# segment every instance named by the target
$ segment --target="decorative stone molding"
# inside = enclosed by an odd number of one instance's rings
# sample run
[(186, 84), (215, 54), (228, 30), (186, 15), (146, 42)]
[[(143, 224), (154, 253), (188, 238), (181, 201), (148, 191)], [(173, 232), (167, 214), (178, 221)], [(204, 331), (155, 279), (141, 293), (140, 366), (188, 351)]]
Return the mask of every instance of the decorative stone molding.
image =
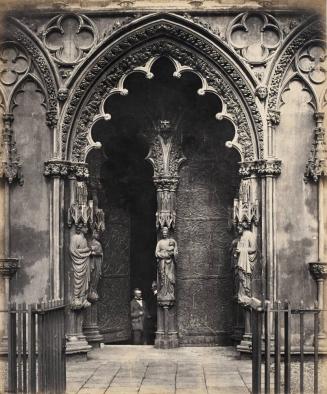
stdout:
[[(255, 98), (242, 74), (225, 56), (221, 50), (207, 40), (183, 26), (168, 20), (161, 20), (130, 32), (126, 32), (123, 39), (119, 40), (105, 51), (97, 60), (81, 80), (65, 110), (61, 132), (62, 138), (62, 153), (63, 157), (67, 156), (67, 140), (75, 142), (71, 149), (73, 161), (85, 161), (85, 152), (87, 145), (87, 135), (94, 118), (99, 112), (99, 108), (104, 97), (108, 95), (117, 85), (122, 76), (127, 74), (136, 67), (143, 67), (151, 57), (169, 56), (199, 72), (207, 81), (208, 85), (214, 88), (224, 99), (226, 103), (226, 112), (230, 113), (237, 130), (237, 143), (242, 149), (243, 158), (247, 160), (255, 159), (255, 137), (250, 132), (255, 127), (257, 135), (259, 155), (263, 156), (263, 126), (260, 114), (255, 103)], [(252, 113), (253, 124), (249, 124), (240, 100), (235, 96), (234, 89), (240, 93), (247, 105), (247, 110)], [(73, 120), (77, 126), (71, 139), (67, 137), (72, 131)], [(211, 61), (205, 62), (200, 54), (201, 54)], [(81, 103), (87, 93), (88, 101)], [(131, 49), (136, 48), (133, 53), (128, 53)], [(179, 23), (184, 18), (178, 17)], [(169, 18), (177, 18), (177, 16), (169, 16)], [(229, 84), (235, 85), (233, 90)], [(82, 108), (78, 115), (76, 111)], [(121, 60), (117, 62), (119, 56)]]
[(14, 119), (13, 114), (5, 113), (3, 117), (4, 126), (1, 141), (1, 150), (0, 173), (0, 177), (6, 178), (9, 183), (12, 183), (17, 180), (20, 185), (24, 184), (22, 169), (22, 163), (18, 154), (14, 137), (14, 133), (12, 127), (12, 123)]
[(315, 182), (317, 182), (321, 176), (327, 176), (327, 159), (326, 136), (326, 131), (322, 124), (324, 117), (324, 113), (315, 113), (316, 127), (314, 130), (314, 138), (310, 155), (308, 162), (306, 166), (305, 177), (305, 181), (311, 179)]
[[(243, 59), (252, 65), (261, 65), (267, 62), (282, 43), (282, 32), (276, 19), (269, 14), (260, 12), (247, 12), (237, 16), (231, 23), (227, 30), (226, 37), (229, 44)], [(252, 18), (253, 22), (249, 22)]]
[(193, 16), (187, 13), (184, 13), (183, 16), (185, 19), (189, 20), (205, 29), (220, 38), (221, 34), (218, 28), (214, 28), (208, 23), (204, 21), (200, 18), (196, 16)]
[(19, 259), (15, 258), (1, 258), (0, 261), (0, 277), (5, 277), (9, 278), (13, 276), (17, 271), (20, 266), (19, 263)]
[(248, 177), (252, 175), (265, 176), (277, 176), (281, 174), (281, 167), (282, 163), (281, 160), (273, 159), (269, 159), (265, 160), (261, 160), (249, 162), (244, 162), (240, 163), (239, 174), (243, 177)]
[(311, 274), (315, 280), (325, 280), (327, 277), (327, 262), (313, 262), (309, 263), (309, 269)]
[(87, 163), (78, 163), (54, 159), (48, 161), (44, 163), (44, 175), (51, 177), (63, 177), (63, 178), (67, 177), (76, 178), (81, 180), (83, 179), (87, 179), (89, 176), (88, 166)]
[(273, 110), (269, 110), (268, 113), (267, 120), (269, 124), (269, 121), (271, 125), (273, 125), (277, 126), (280, 122), (280, 111)]

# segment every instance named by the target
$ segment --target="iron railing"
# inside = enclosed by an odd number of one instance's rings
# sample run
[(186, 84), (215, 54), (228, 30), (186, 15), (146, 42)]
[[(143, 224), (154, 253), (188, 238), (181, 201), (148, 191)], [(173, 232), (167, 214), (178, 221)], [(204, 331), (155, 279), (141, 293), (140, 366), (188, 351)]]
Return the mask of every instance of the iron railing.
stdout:
[(26, 305), (25, 303), (19, 304), (11, 303), (8, 307), (8, 392), (13, 393), (43, 393), (60, 394), (65, 392), (66, 386), (65, 338), (65, 306), (61, 300), (57, 300), (38, 304)]
[[(311, 392), (318, 394), (318, 369), (319, 365), (318, 354), (318, 345), (319, 315), (320, 311), (316, 303), (313, 309), (305, 308), (302, 301), (299, 308), (291, 308), (290, 302), (286, 301), (283, 306), (280, 301), (275, 302), (272, 307), (271, 302), (267, 301), (255, 308), (251, 308), (252, 314), (252, 394), (259, 394), (264, 390), (265, 394), (271, 393), (273, 384), (273, 393), (278, 394), (283, 390), (285, 394), (289, 394), (293, 390), (298, 393), (303, 394), (305, 389), (305, 378), (304, 374), (305, 354), (304, 343), (305, 345), (305, 316), (312, 319), (311, 324), (311, 328), (313, 325), (313, 343), (309, 352), (313, 357), (313, 388)], [(299, 388), (291, 387), (291, 383), (292, 353), (295, 358), (295, 353), (299, 360)], [(297, 314), (299, 317), (299, 343), (292, 345), (292, 322)], [(271, 379), (271, 370), (272, 364), (274, 368), (273, 377)], [(284, 370), (282, 374), (282, 360), (284, 364)], [(262, 376), (262, 365), (264, 365), (264, 373)], [(282, 384), (281, 377), (283, 377), (283, 388)]]

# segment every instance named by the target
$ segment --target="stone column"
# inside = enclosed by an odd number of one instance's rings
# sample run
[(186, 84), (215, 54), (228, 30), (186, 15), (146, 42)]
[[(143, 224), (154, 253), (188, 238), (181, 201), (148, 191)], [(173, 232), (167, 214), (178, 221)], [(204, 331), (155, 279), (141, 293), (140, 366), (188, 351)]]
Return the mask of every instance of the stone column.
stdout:
[[(235, 291), (234, 298), (239, 305), (244, 314), (244, 334), (237, 348), (240, 352), (251, 352), (252, 341), (251, 324), (251, 315), (250, 302), (252, 297), (257, 296), (258, 290), (258, 266), (260, 262), (257, 257), (258, 241), (257, 228), (260, 216), (259, 213), (258, 184), (255, 172), (256, 167), (254, 163), (243, 163), (240, 169), (240, 173), (243, 177), (241, 181), (238, 198), (234, 200), (233, 222), (239, 236), (233, 241), (232, 253), (233, 253), (232, 259), (234, 268), (234, 279), (235, 283), (234, 290)], [(250, 248), (245, 247), (245, 245), (250, 245)]]
[[(76, 186), (78, 181), (83, 182), (88, 176), (88, 171), (86, 163), (74, 163), (67, 161), (63, 161), (55, 158), (45, 162), (44, 175), (51, 178), (52, 185), (51, 202), (51, 233), (52, 237), (51, 244), (51, 262), (52, 266), (51, 289), (51, 293), (53, 297), (57, 297), (64, 298), (65, 303), (71, 303), (72, 299), (71, 284), (71, 263), (69, 255), (70, 239), (74, 232), (75, 220), (80, 220), (79, 213), (85, 214), (85, 209), (82, 209), (80, 213), (77, 209), (72, 215), (70, 209), (77, 201), (79, 197), (76, 194)], [(85, 356), (91, 348), (88, 344), (82, 331), (82, 327), (84, 316), (83, 309), (75, 311), (69, 309), (66, 316), (66, 335), (67, 339), (66, 354), (77, 354)], [(65, 225), (67, 222), (67, 208), (69, 211), (68, 224), (70, 229), (65, 231)], [(86, 212), (86, 224), (89, 217)], [(64, 208), (64, 200), (68, 206)]]
[[(176, 211), (176, 194), (179, 178), (178, 173), (180, 165), (186, 160), (182, 152), (181, 145), (176, 128), (167, 120), (159, 120), (156, 125), (154, 138), (151, 144), (149, 153), (146, 159), (152, 164), (154, 171), (154, 176), (153, 178), (157, 193), (157, 201), (156, 224), (158, 235), (158, 241), (156, 250), (157, 268), (157, 278), (158, 290), (157, 299), (158, 303), (157, 322), (157, 329), (155, 341), (155, 347), (160, 348), (174, 348), (179, 346), (178, 339), (178, 333), (176, 321), (176, 312), (175, 297), (177, 284), (176, 281), (176, 270), (178, 270), (177, 247), (177, 243), (173, 237), (175, 227)], [(163, 239), (159, 236), (162, 231)], [(166, 267), (170, 272), (167, 275)], [(169, 250), (169, 242), (171, 245), (171, 250)], [(163, 257), (166, 252), (167, 258)]]
[(318, 306), (321, 310), (319, 317), (319, 351), (323, 352), (327, 352), (327, 334), (326, 336), (327, 315), (324, 310), (326, 307), (326, 287), (327, 269), (326, 246), (326, 235), (325, 230), (327, 222), (325, 210), (326, 203), (326, 199), (325, 195), (326, 191), (325, 186), (327, 170), (326, 132), (323, 123), (325, 114), (321, 112), (316, 112), (314, 116), (316, 122), (316, 126), (314, 130), (314, 138), (310, 155), (306, 168), (305, 177), (306, 181), (312, 181), (318, 183), (318, 261), (309, 263), (309, 268), (310, 272), (317, 284), (317, 296)]
[[(16, 272), (19, 266), (18, 259), (10, 257), (11, 253), (10, 246), (10, 188), (15, 186), (16, 183), (23, 185), (22, 163), (18, 154), (12, 126), (14, 119), (13, 113), (4, 113), (0, 125), (1, 132), (0, 137), (1, 150), (0, 153), (0, 310), (6, 310), (10, 299), (10, 280)], [(7, 314), (4, 312), (0, 312), (0, 353), (7, 353), (8, 348), (7, 343)]]
[[(16, 272), (19, 267), (19, 260), (15, 258), (0, 258), (0, 310), (3, 311), (7, 309), (10, 298), (10, 281)], [(6, 312), (1, 312), (0, 319), (0, 354), (6, 354), (8, 350), (7, 333), (7, 327), (8, 321)]]

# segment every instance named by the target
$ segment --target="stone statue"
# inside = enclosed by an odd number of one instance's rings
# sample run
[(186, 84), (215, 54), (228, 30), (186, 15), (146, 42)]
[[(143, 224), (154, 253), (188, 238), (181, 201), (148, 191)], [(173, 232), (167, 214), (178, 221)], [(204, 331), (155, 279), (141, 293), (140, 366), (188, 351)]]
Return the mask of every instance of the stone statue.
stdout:
[(249, 230), (248, 222), (244, 221), (237, 227), (239, 234), (239, 239), (233, 241), (232, 249), (235, 274), (235, 292), (239, 303), (245, 306), (249, 305), (252, 295), (252, 275), (257, 256), (257, 247), (255, 234)]
[(178, 256), (177, 244), (175, 240), (171, 238), (168, 238), (168, 228), (163, 226), (162, 233), (163, 239), (159, 240), (156, 247), (155, 255), (157, 259), (158, 265), (158, 281), (159, 279), (158, 288), (157, 299), (159, 304), (165, 304), (172, 305), (175, 300), (175, 269), (177, 254)]
[(103, 259), (103, 251), (101, 243), (99, 241), (100, 234), (95, 228), (92, 235), (92, 239), (89, 245), (91, 250), (90, 267), (90, 284), (89, 288), (88, 301), (95, 302), (99, 299), (97, 289), (99, 280), (101, 276), (101, 270)]
[(80, 223), (75, 224), (75, 234), (72, 235), (70, 245), (70, 254), (72, 262), (73, 272), (73, 290), (72, 309), (79, 309), (90, 306), (90, 304), (87, 300), (87, 295), (90, 279), (90, 260), (91, 250), (84, 235), (88, 232), (87, 226)]

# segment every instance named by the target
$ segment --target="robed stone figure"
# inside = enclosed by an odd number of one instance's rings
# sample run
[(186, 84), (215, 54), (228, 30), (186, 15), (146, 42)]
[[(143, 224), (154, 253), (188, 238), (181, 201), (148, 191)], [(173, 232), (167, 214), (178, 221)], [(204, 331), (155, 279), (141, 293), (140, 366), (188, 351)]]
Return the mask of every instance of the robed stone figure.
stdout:
[(235, 277), (235, 288), (238, 302), (245, 306), (249, 305), (252, 295), (252, 279), (253, 271), (257, 257), (257, 246), (255, 234), (249, 230), (249, 226), (246, 222), (242, 222), (238, 227), (239, 236), (238, 240), (233, 242), (233, 250)]
[(158, 267), (158, 287), (157, 300), (159, 304), (164, 305), (172, 305), (175, 300), (175, 271), (176, 259), (178, 254), (177, 245), (176, 241), (172, 238), (168, 238), (168, 228), (163, 226), (162, 233), (163, 239), (159, 240), (156, 247), (155, 255), (157, 259)]
[(84, 307), (90, 306), (90, 304), (87, 300), (87, 295), (89, 286), (90, 278), (90, 260), (91, 250), (86, 239), (85, 235), (88, 231), (87, 227), (81, 224), (76, 224), (75, 229), (75, 234), (72, 235), (70, 245), (70, 255), (72, 263), (73, 273), (73, 286), (72, 309), (80, 309)]
[(99, 298), (97, 289), (99, 280), (101, 276), (101, 272), (103, 259), (103, 251), (101, 243), (99, 241), (100, 235), (98, 231), (94, 230), (92, 235), (92, 239), (89, 245), (91, 250), (90, 267), (90, 282), (88, 298), (89, 302), (96, 302)]

